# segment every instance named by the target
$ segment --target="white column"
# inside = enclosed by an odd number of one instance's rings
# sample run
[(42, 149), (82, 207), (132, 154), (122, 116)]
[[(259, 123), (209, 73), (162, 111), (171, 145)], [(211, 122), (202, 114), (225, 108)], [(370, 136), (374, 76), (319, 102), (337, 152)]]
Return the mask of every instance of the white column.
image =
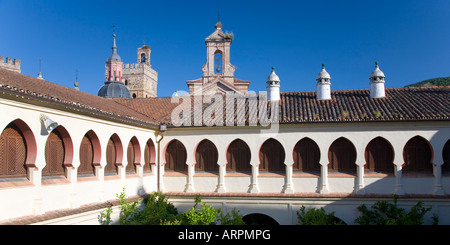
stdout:
[(193, 175), (194, 177), (195, 171), (195, 165), (193, 164), (189, 165), (188, 166), (188, 171), (187, 182), (185, 190), (185, 192), (191, 193), (195, 191), (194, 186)]
[(402, 164), (394, 164), (394, 165), (396, 180), (394, 192), (394, 194), (400, 195), (405, 194), (404, 189), (403, 191), (402, 180)]
[(70, 208), (76, 208), (80, 206), (79, 203), (77, 196), (76, 188), (77, 182), (77, 168), (70, 166), (66, 166), (66, 170), (67, 178), (70, 182), (71, 183), (69, 187), (69, 202)]
[(328, 186), (328, 166), (324, 164), (321, 164), (321, 185), (319, 189), (319, 193), (323, 194), (327, 194), (329, 193)]
[(356, 164), (357, 166), (357, 179), (354, 192), (358, 194), (364, 194), (366, 193), (364, 187), (364, 165), (362, 164)]
[(259, 193), (258, 181), (257, 180), (259, 169), (259, 165), (252, 165), (252, 172), (251, 183), (249, 191), (249, 193)]
[(282, 192), (286, 194), (293, 194), (294, 192), (293, 186), (292, 183), (293, 167), (292, 165), (294, 164), (289, 164), (291, 165), (286, 165), (286, 183), (284, 187)]
[(433, 193), (435, 195), (443, 195), (445, 194), (443, 188), (441, 180), (442, 172), (442, 168), (441, 168), (443, 163), (441, 164), (433, 164), (433, 171), (435, 179), (435, 181)]
[(219, 165), (219, 182), (217, 186), (216, 192), (220, 193), (224, 193), (226, 192), (225, 185), (225, 180), (226, 168), (226, 164), (222, 164), (224, 165)]
[(33, 214), (37, 215), (38, 214), (43, 214), (44, 212), (42, 203), (43, 203), (42, 199), (41, 170), (35, 167), (29, 167), (28, 170), (28, 177), (31, 182), (35, 185), (33, 192), (32, 206), (32, 210)]

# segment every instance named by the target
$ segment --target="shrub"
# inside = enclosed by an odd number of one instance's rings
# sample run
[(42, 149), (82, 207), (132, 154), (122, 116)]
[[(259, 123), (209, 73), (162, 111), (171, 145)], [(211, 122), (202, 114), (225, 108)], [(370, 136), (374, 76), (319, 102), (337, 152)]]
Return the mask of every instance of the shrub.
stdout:
[[(125, 188), (121, 193), (116, 195), (118, 199), (120, 212), (119, 224), (122, 225), (212, 225), (216, 224), (227, 225), (240, 225), (244, 224), (242, 217), (234, 208), (231, 213), (224, 214), (221, 210), (210, 206), (203, 203), (198, 195), (195, 198), (195, 204), (191, 209), (184, 213), (178, 213), (178, 211), (173, 204), (168, 202), (168, 197), (160, 192), (154, 192), (144, 199), (140, 199), (130, 203), (130, 201), (125, 194)], [(110, 225), (112, 222), (111, 217), (112, 211), (111, 206), (100, 213), (98, 220), (101, 225)]]
[[(378, 201), (373, 205), (371, 207), (372, 210), (368, 209), (364, 204), (358, 207), (358, 209), (362, 215), (355, 220), (355, 223), (362, 225), (419, 225), (423, 224), (423, 218), (426, 213), (431, 210), (431, 207), (427, 208), (423, 208), (423, 202), (418, 200), (418, 203), (412, 207), (410, 211), (406, 213), (405, 209), (397, 207), (398, 196), (394, 194), (394, 202), (390, 203), (386, 201)], [(433, 223), (437, 224), (438, 221), (436, 215), (433, 218)]]
[(334, 216), (334, 212), (329, 213), (327, 214), (323, 208), (318, 209), (312, 208), (307, 211), (305, 207), (303, 205), (298, 212), (297, 210), (297, 215), (299, 224), (304, 225), (341, 225), (345, 224), (341, 221), (336, 220)]

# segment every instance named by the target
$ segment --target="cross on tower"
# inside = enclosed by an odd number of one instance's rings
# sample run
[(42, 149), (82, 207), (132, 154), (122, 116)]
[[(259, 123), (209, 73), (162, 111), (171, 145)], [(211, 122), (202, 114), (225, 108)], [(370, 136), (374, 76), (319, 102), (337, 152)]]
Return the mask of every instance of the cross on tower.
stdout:
[(218, 21), (220, 21), (220, 12), (221, 12), (219, 8), (218, 10)]

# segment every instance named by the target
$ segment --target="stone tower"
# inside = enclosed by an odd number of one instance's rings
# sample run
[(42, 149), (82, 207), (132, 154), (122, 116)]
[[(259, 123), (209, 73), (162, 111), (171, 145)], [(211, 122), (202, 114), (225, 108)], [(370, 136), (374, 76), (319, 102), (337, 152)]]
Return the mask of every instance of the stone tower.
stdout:
[(150, 46), (146, 46), (144, 42), (143, 46), (137, 49), (137, 63), (124, 64), (123, 71), (123, 81), (125, 85), (129, 90), (131, 94), (132, 98), (142, 98), (157, 97), (157, 92), (158, 74), (155, 70), (151, 68), (150, 59), (150, 55), (151, 51)]
[(230, 59), (230, 49), (232, 41), (234, 37), (233, 34), (222, 31), (222, 25), (220, 21), (215, 24), (215, 31), (205, 39), (205, 41), (207, 52), (207, 59), (206, 64), (203, 65), (202, 70), (203, 75), (202, 78), (194, 80), (188, 80), (187, 84), (189, 88), (189, 93), (196, 93), (200, 90), (205, 94), (218, 93), (235, 92), (244, 94), (248, 92), (250, 81), (247, 81), (236, 79), (234, 75), (236, 67), (231, 64)]

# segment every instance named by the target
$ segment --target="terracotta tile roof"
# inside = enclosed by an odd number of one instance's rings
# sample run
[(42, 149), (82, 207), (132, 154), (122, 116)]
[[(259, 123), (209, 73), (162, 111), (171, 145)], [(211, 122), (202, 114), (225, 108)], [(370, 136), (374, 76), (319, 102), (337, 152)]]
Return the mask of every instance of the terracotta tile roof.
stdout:
[[(386, 98), (370, 99), (370, 89), (332, 91), (332, 100), (316, 100), (316, 91), (302, 92), (280, 92), (279, 113), (279, 123), (352, 122), (365, 122), (434, 120), (450, 120), (450, 86), (445, 87), (405, 88), (386, 88)], [(179, 109), (183, 108), (180, 104), (184, 99), (180, 99), (178, 103), (171, 103), (170, 97), (132, 100), (122, 99), (114, 100), (150, 117), (156, 121), (172, 124), (171, 117), (172, 110), (180, 105)], [(251, 94), (244, 95), (245, 106), (236, 104), (232, 105), (234, 116), (232, 120), (235, 125), (242, 123), (247, 124), (261, 120), (257, 116), (259, 112), (258, 107), (249, 107), (249, 101), (258, 102), (256, 98), (252, 100)], [(202, 102), (202, 112), (206, 111), (214, 113), (215, 109), (220, 112), (220, 107), (222, 107), (223, 124), (226, 124), (227, 116), (227, 104), (232, 103), (226, 100), (226, 97), (222, 97), (223, 103), (215, 103), (213, 98), (211, 103)], [(202, 120), (200, 110), (193, 109), (194, 100), (191, 96), (191, 103), (185, 104), (191, 107), (191, 125), (195, 125), (195, 121)], [(243, 109), (244, 113), (238, 119), (238, 111)], [(211, 124), (211, 120), (205, 120), (203, 124)], [(203, 96), (204, 100), (210, 96)], [(270, 114), (270, 105), (268, 110)]]
[(332, 91), (332, 100), (316, 100), (316, 92), (289, 92), (281, 93), (280, 110), (280, 122), (286, 123), (297, 122), (314, 122), (323, 121), (327, 122), (336, 121), (380, 121), (449, 120), (450, 118), (450, 87), (445, 87), (402, 88), (389, 88), (385, 90), (386, 97), (375, 99), (370, 97), (370, 89)]
[(49, 82), (18, 73), (10, 71), (4, 69), (0, 69), (0, 96), (5, 97), (10, 97), (16, 100), (23, 100), (29, 103), (38, 103), (45, 106), (70, 111), (75, 113), (86, 114), (97, 117), (106, 118), (106, 119), (145, 126), (154, 126), (158, 124), (145, 115), (129, 109), (129, 108), (110, 99), (101, 97)]
[[(0, 96), (18, 100), (25, 100), (29, 103), (39, 103), (43, 106), (61, 108), (69, 111), (143, 126), (156, 128), (159, 123), (175, 124), (171, 119), (174, 108), (179, 111), (185, 106), (189, 106), (185, 110), (191, 112), (191, 126), (197, 126), (210, 125), (217, 116), (225, 126), (228, 119), (235, 125), (258, 123), (264, 122), (258, 116), (261, 111), (257, 105), (258, 101), (257, 94), (248, 94), (243, 96), (241, 102), (227, 100), (227, 97), (220, 97), (224, 102), (215, 104), (215, 99), (209, 100), (209, 96), (204, 96), (200, 111), (194, 105), (194, 99), (187, 103), (183, 103), (183, 96), (178, 97), (178, 102), (173, 102), (172, 97), (165, 97), (138, 99), (108, 99), (31, 77), (18, 73), (0, 69)], [(450, 86), (442, 87), (404, 88), (386, 88), (386, 97), (379, 99), (371, 99), (369, 89), (332, 91), (332, 100), (316, 100), (316, 91), (281, 92), (280, 97), (278, 119), (280, 123), (286, 124), (293, 123), (348, 122), (419, 121), (441, 120), (439, 121), (450, 121)], [(234, 112), (233, 117), (227, 119), (227, 111), (230, 107), (229, 113)], [(212, 117), (205, 116), (210, 119), (203, 120), (205, 113), (211, 113)], [(271, 113), (269, 105), (268, 113)], [(197, 101), (202, 101), (197, 97)]]

